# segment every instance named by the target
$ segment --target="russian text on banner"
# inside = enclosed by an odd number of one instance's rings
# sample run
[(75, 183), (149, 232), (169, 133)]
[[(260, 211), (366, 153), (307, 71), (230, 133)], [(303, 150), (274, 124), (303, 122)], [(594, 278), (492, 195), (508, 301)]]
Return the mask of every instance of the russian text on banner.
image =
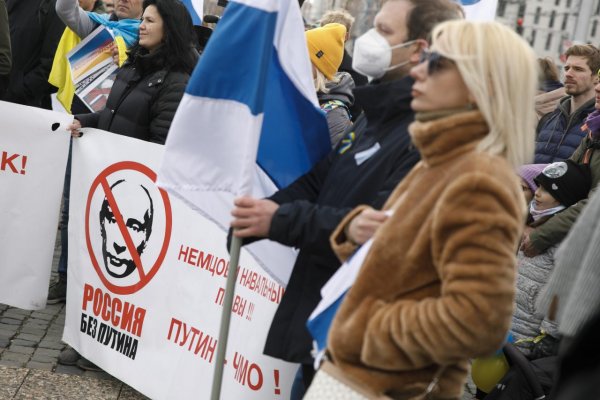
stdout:
[[(247, 0), (230, 2), (199, 63), (194, 72), (175, 117), (167, 140), (165, 153), (159, 173), (159, 185), (182, 199), (194, 209), (205, 215), (227, 231), (231, 218), (230, 213), (234, 197), (244, 194), (263, 197), (288, 184), (307, 171), (330, 150), (330, 144), (325, 117), (318, 106), (298, 3), (294, 0)], [(279, 283), (286, 284), (295, 256), (295, 251), (264, 239), (247, 247), (260, 263)]]
[[(228, 260), (223, 230), (156, 186), (156, 171), (164, 150), (162, 146), (102, 131), (86, 130), (82, 138), (74, 139), (69, 232), (69, 280), (64, 340), (101, 368), (153, 399), (205, 399), (209, 397), (214, 366)], [(243, 251), (236, 278), (237, 287), (233, 307), (223, 394), (223, 399), (287, 399), (296, 366), (263, 355), (262, 351), (270, 321), (283, 294), (284, 288), (272, 279), (247, 252)]]
[(40, 309), (45, 307), (57, 228), (70, 136), (66, 128), (73, 118), (65, 114), (0, 101), (0, 119), (2, 126), (0, 137), (0, 247), (0, 303), (27, 309)]

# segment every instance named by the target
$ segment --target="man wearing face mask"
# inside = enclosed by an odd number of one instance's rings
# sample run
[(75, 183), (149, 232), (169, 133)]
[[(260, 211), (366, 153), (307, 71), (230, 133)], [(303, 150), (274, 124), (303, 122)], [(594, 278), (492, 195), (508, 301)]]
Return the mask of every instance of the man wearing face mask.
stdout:
[[(427, 47), (430, 33), (434, 26), (443, 21), (462, 17), (460, 9), (452, 0), (387, 0), (375, 18), (374, 28), (355, 41), (353, 68), (371, 78), (371, 84), (355, 88), (354, 94), (364, 111), (335, 149), (309, 172), (290, 185), (267, 199), (255, 199), (247, 197), (236, 199), (232, 225), (236, 236), (246, 238), (245, 242), (266, 238), (291, 246), (297, 247), (300, 251), (285, 293), (274, 317), (264, 350), (265, 354), (288, 361), (302, 364), (300, 371), (304, 387), (308, 387), (314, 373), (311, 354), (312, 340), (306, 328), (307, 319), (320, 300), (320, 289), (341, 265), (329, 246), (329, 237), (335, 227), (354, 206), (366, 203), (375, 209), (364, 212), (357, 227), (359, 236), (369, 236), (387, 216), (376, 209), (381, 207), (393, 189), (419, 159), (419, 153), (412, 147), (407, 127), (413, 120), (413, 113), (410, 108), (412, 80), (408, 75), (410, 68), (418, 62), (422, 50)], [(303, 391), (297, 375), (291, 399), (300, 398)]]

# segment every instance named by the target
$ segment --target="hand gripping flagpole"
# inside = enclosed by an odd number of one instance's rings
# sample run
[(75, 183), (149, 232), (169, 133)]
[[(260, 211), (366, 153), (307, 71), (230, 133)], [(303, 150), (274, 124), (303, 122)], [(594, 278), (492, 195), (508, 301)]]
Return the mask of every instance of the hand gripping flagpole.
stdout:
[(221, 319), (219, 334), (213, 379), (211, 393), (211, 400), (219, 400), (220, 396), (227, 345), (229, 330), (237, 274), (236, 275), (241, 249), (242, 239), (232, 235), (230, 250), (230, 262), (228, 268), (228, 273), (226, 282)]

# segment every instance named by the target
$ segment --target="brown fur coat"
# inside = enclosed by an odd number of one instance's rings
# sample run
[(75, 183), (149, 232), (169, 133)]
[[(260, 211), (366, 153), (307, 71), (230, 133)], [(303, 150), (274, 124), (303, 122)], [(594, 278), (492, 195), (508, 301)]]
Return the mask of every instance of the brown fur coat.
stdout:
[[(511, 321), (515, 281), (516, 251), (524, 223), (525, 209), (517, 177), (510, 165), (502, 158), (475, 150), (477, 144), (489, 131), (480, 111), (469, 111), (427, 122), (414, 122), (410, 128), (413, 141), (421, 152), (422, 160), (396, 188), (383, 208), (397, 210), (380, 228), (354, 285), (349, 291), (332, 324), (328, 346), (333, 361), (350, 377), (376, 391), (397, 399), (411, 399), (423, 392), (439, 370), (441, 377), (433, 399), (459, 399), (468, 371), (468, 359), (493, 353), (502, 346)], [(332, 236), (332, 244), (340, 259), (345, 260), (355, 248), (343, 235), (344, 227), (363, 208), (359, 207), (346, 217)]]

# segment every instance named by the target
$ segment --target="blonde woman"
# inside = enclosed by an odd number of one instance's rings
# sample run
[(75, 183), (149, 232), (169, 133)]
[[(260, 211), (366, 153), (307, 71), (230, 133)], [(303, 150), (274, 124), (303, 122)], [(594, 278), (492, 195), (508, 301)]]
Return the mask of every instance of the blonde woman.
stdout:
[(328, 351), (332, 362), (344, 375), (370, 391), (396, 399), (420, 399), (429, 388), (431, 399), (459, 399), (468, 373), (468, 359), (491, 354), (502, 346), (511, 321), (515, 279), (516, 252), (526, 212), (515, 167), (529, 161), (533, 154), (535, 117), (533, 103), (537, 82), (536, 60), (532, 50), (518, 35), (500, 24), (454, 21), (441, 24), (434, 30), (431, 50), (422, 54), (422, 62), (410, 70), (414, 79), (412, 108), (416, 111), (416, 121), (409, 127), (413, 142), (423, 158), (397, 187), (380, 212), (361, 206), (350, 213), (332, 235), (332, 246), (341, 259), (346, 260), (360, 244), (364, 243), (374, 229), (373, 214), (390, 215), (376, 230), (357, 277), (338, 310), (328, 335)]

